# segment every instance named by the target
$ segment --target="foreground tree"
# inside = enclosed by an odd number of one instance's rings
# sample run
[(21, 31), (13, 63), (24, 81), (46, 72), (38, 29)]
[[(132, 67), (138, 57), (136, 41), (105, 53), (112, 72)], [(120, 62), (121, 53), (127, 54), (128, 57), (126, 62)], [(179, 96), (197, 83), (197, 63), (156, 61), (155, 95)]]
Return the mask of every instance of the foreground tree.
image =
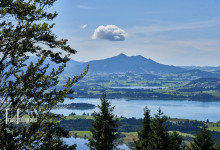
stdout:
[[(67, 137), (68, 133), (63, 130), (57, 123), (58, 119), (62, 119), (60, 116), (50, 113), (51, 109), (59, 102), (63, 102), (66, 95), (73, 93), (72, 86), (87, 73), (88, 68), (79, 76), (68, 78), (61, 90), (57, 90), (55, 86), (59, 83), (58, 76), (62, 73), (71, 54), (75, 54), (77, 52), (70, 47), (65, 39), (58, 40), (56, 36), (52, 31), (54, 24), (49, 24), (45, 21), (51, 21), (57, 16), (57, 12), (49, 13), (46, 10), (51, 7), (56, 0), (1, 0), (0, 3), (0, 95), (1, 99), (0, 104), (0, 149), (74, 149), (74, 146), (69, 147), (62, 142), (61, 137)], [(11, 122), (7, 123), (6, 119), (5, 108), (11, 109), (8, 117), (12, 118), (15, 117), (18, 109), (21, 110), (20, 114), (21, 116), (29, 111), (34, 112), (29, 116), (32, 118), (37, 118), (37, 122), (16, 125)], [(45, 64), (44, 62), (46, 58), (60, 65), (57, 70), (53, 69), (49, 72), (49, 64)], [(29, 58), (28, 54), (32, 53), (40, 57), (37, 63), (26, 63)]]
[(183, 142), (182, 136), (180, 135), (175, 131), (173, 131), (170, 135), (169, 140), (169, 144), (171, 145), (167, 146), (171, 149), (169, 150), (184, 150), (185, 145), (182, 145), (182, 140)]
[(220, 150), (220, 142), (219, 140), (216, 144), (216, 150)]
[(149, 109), (145, 108), (144, 119), (142, 123), (142, 129), (139, 133), (138, 131), (138, 141), (135, 141), (135, 149), (140, 150), (176, 150), (181, 149), (182, 137), (176, 132), (175, 131), (171, 134), (168, 133), (168, 128), (165, 124), (167, 117), (163, 115), (162, 111), (159, 109), (157, 110), (158, 112), (155, 116), (154, 118), (151, 118), (149, 113), (150, 113)]
[(216, 149), (214, 147), (214, 140), (211, 135), (211, 131), (210, 131), (205, 128), (208, 128), (204, 125), (202, 129), (198, 132), (197, 133), (191, 144), (187, 149), (190, 150), (212, 150)]
[(117, 139), (118, 135), (117, 131), (118, 123), (118, 119), (115, 119), (113, 113), (114, 107), (111, 107), (110, 101), (106, 100), (106, 96), (104, 93), (101, 99), (101, 106), (99, 106), (97, 107), (101, 110), (98, 112), (99, 113), (95, 112), (94, 121), (91, 122), (91, 125), (94, 127), (90, 129), (90, 130), (92, 134), (92, 138), (89, 141), (89, 143), (90, 149), (103, 150), (113, 150), (114, 147), (115, 149), (115, 140)]
[(156, 116), (155, 117), (152, 121), (151, 130), (152, 128), (151, 139), (151, 149), (156, 150), (165, 150), (167, 149), (169, 144), (168, 145), (169, 141), (169, 135), (167, 129), (168, 128), (165, 124), (166, 119), (167, 121), (167, 117), (163, 115), (162, 111), (160, 110), (162, 109), (157, 109), (158, 113), (154, 115)]
[(150, 140), (151, 134), (150, 136), (151, 132), (151, 123), (150, 110), (146, 107), (145, 106), (144, 113), (144, 118), (142, 123), (142, 127), (141, 131), (138, 132), (138, 141), (134, 141), (135, 147), (136, 150), (149, 150), (150, 148)]

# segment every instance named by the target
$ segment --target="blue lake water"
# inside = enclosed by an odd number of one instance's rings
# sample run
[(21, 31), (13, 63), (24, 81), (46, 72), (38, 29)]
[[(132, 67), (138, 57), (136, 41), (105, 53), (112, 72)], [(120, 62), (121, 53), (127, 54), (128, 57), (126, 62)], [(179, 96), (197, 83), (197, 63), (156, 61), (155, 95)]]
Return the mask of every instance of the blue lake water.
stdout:
[(164, 89), (169, 87), (155, 87), (141, 86), (123, 86), (121, 87), (111, 87), (109, 88), (116, 89), (146, 89), (144, 90), (149, 89), (147, 90), (152, 89)]
[[(115, 106), (114, 114), (118, 116), (128, 117), (129, 118), (134, 117), (139, 118), (143, 118), (143, 110), (146, 105), (151, 111), (151, 115), (155, 114), (157, 109), (161, 108), (165, 115), (169, 116), (173, 118), (182, 118), (189, 119), (206, 121), (208, 119), (213, 122), (220, 121), (220, 102), (204, 102), (198, 101), (176, 100), (137, 100), (117, 99), (112, 99), (111, 102), (112, 106)], [(89, 142), (87, 139), (77, 138), (70, 137), (72, 138), (65, 138), (64, 140), (67, 144), (71, 145), (73, 144), (77, 144), (77, 150), (89, 150), (89, 147), (88, 147), (84, 144)], [(56, 109), (51, 111), (58, 114), (63, 114), (66, 116), (73, 112), (77, 114), (77, 115), (81, 115), (85, 112), (90, 114), (94, 112), (95, 111), (93, 110), (98, 111), (97, 106), (95, 109), (83, 110), (60, 109)], [(64, 102), (65, 104), (74, 103), (72, 102), (79, 103), (88, 103), (98, 105), (100, 105), (100, 99), (97, 99), (77, 98), (73, 100), (66, 98)], [(123, 150), (128, 150), (129, 148), (124, 144), (120, 146), (117, 147)]]
[[(63, 139), (66, 143), (66, 144), (70, 145), (77, 144), (76, 150), (89, 150), (89, 148), (86, 144), (85, 146), (86, 142), (87, 144), (89, 143), (88, 139), (78, 138), (71, 137), (69, 138), (63, 138)], [(122, 145), (118, 145), (117, 148), (119, 148), (121, 150), (129, 150), (129, 148), (124, 144)]]
[[(137, 100), (117, 99), (112, 99), (111, 102), (112, 106), (115, 106), (114, 114), (118, 116), (128, 117), (129, 118), (133, 117), (138, 118), (143, 118), (143, 110), (146, 105), (151, 111), (151, 115), (155, 114), (157, 109), (160, 107), (166, 116), (170, 116), (172, 118), (180, 118), (198, 120), (206, 121), (208, 119), (213, 122), (220, 121), (220, 102), (205, 102), (199, 101), (177, 100)], [(95, 109), (85, 110), (58, 109), (52, 110), (52, 112), (60, 114), (64, 114), (66, 116), (73, 112), (77, 114), (77, 115), (81, 115), (85, 112), (90, 114), (98, 110), (96, 107)], [(100, 99), (82, 98), (77, 98), (73, 100), (66, 98), (64, 102), (65, 104), (74, 103), (72, 102), (79, 103), (85, 103), (96, 104), (94, 105), (100, 104)]]

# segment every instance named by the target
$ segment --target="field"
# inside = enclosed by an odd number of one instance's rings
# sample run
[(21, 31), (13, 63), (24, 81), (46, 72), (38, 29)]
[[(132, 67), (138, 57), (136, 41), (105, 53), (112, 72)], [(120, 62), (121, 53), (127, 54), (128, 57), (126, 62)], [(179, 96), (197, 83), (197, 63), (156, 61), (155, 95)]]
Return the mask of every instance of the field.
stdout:
[(94, 117), (93, 116), (83, 115), (72, 115), (70, 116), (66, 116), (65, 118), (66, 120), (75, 119), (93, 119)]
[[(213, 78), (200, 78), (204, 76), (194, 72), (187, 72), (189, 73), (175, 74), (162, 74), (158, 75), (148, 74), (119, 73), (111, 74), (90, 74), (86, 75), (83, 79), (76, 84), (73, 90), (75, 91), (74, 97), (95, 98), (101, 98), (102, 93), (106, 93), (108, 98), (118, 98), (153, 99), (182, 99), (199, 100), (206, 101), (211, 100), (220, 101), (220, 83), (219, 79)], [(141, 89), (123, 88), (124, 87), (159, 87), (155, 89), (147, 89), (139, 88)], [(63, 75), (61, 83), (65, 81), (68, 75)], [(112, 88), (114, 87), (123, 87), (121, 88)]]
[(70, 131), (69, 134), (74, 137), (87, 138), (91, 138), (91, 132), (89, 131)]
[(220, 132), (220, 123), (207, 123), (208, 129), (211, 131), (215, 131)]
[[(220, 122), (210, 122), (198, 121), (194, 120), (182, 119), (171, 118), (167, 120), (166, 125), (168, 129), (169, 134), (175, 130), (183, 137), (183, 142), (186, 144), (190, 143), (195, 136), (196, 133), (201, 130), (201, 129), (203, 125), (207, 125), (208, 128), (212, 133), (213, 138), (217, 141), (219, 141), (220, 139)], [(87, 138), (91, 138), (91, 132), (88, 130), (93, 126), (90, 126), (90, 120), (94, 118), (93, 116), (79, 115), (76, 115), (72, 116), (66, 116), (65, 121), (61, 121), (60, 124), (63, 127), (68, 131), (70, 135), (74, 137)], [(142, 119), (128, 118), (120, 118), (119, 122), (120, 126), (118, 127), (119, 137), (118, 142), (120, 143), (124, 143), (129, 146), (133, 145), (134, 140), (137, 140), (138, 135), (137, 132), (141, 130), (142, 126), (141, 121), (142, 123)]]

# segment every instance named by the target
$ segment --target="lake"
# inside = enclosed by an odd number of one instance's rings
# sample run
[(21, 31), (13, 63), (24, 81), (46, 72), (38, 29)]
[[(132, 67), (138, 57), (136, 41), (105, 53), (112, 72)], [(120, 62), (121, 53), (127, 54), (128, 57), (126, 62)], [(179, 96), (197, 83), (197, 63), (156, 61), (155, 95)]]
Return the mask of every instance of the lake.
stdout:
[[(112, 106), (115, 106), (114, 114), (118, 116), (121, 116), (129, 118), (133, 117), (138, 118), (143, 118), (143, 110), (146, 105), (151, 111), (151, 115), (155, 114), (157, 109), (161, 108), (165, 115), (169, 116), (172, 118), (178, 118), (189, 119), (206, 121), (208, 119), (213, 122), (220, 121), (220, 102), (213, 102), (215, 101), (209, 102), (196, 101), (180, 100), (138, 100), (118, 99), (110, 99)], [(97, 106), (95, 109), (85, 110), (58, 109), (52, 110), (52, 112), (59, 114), (63, 114), (66, 116), (73, 112), (77, 114), (77, 115), (81, 115), (85, 112), (90, 114), (94, 112), (95, 111), (93, 110), (98, 111)], [(100, 104), (100, 99), (84, 98), (77, 98), (73, 100), (66, 98), (64, 102), (65, 104), (74, 103), (72, 102), (79, 103), (85, 103), (96, 104), (94, 105)]]
[[(110, 99), (112, 106), (115, 106), (114, 114), (118, 116), (121, 116), (129, 118), (134, 117), (139, 118), (143, 118), (143, 110), (146, 105), (151, 111), (151, 115), (155, 114), (157, 109), (161, 108), (165, 115), (169, 116), (173, 118), (180, 118), (206, 121), (208, 119), (213, 122), (220, 121), (220, 102), (205, 102), (199, 101), (177, 100), (138, 100), (118, 99)], [(77, 138), (72, 137), (70, 138), (65, 138), (64, 140), (67, 144), (71, 145), (72, 143), (77, 144), (77, 150), (86, 150), (90, 149), (84, 144), (89, 142), (88, 141), (87, 139)], [(93, 110), (98, 111), (97, 107), (94, 109), (85, 110), (57, 109), (51, 111), (58, 114), (63, 114), (66, 116), (73, 112), (77, 114), (77, 115), (81, 115), (85, 112), (90, 114), (94, 112), (95, 111)], [(100, 106), (100, 99), (82, 98), (77, 98), (73, 100), (66, 98), (64, 102), (64, 104), (69, 104), (74, 102), (77, 103), (88, 103), (97, 105), (98, 103)], [(129, 148), (124, 144), (118, 147), (122, 149), (128, 150)]]
[[(63, 138), (63, 139), (66, 143), (66, 144), (70, 145), (77, 144), (76, 150), (89, 150), (89, 147), (84, 144), (89, 143), (88, 139), (79, 138), (71, 137), (69, 138)], [(120, 145), (118, 145), (117, 148), (119, 148), (121, 150), (129, 150), (129, 148), (124, 144)]]
[(141, 86), (123, 86), (121, 87), (111, 87), (109, 88), (116, 89), (141, 89), (148, 90), (153, 89), (151, 90), (156, 89), (164, 89), (169, 87), (155, 87)]

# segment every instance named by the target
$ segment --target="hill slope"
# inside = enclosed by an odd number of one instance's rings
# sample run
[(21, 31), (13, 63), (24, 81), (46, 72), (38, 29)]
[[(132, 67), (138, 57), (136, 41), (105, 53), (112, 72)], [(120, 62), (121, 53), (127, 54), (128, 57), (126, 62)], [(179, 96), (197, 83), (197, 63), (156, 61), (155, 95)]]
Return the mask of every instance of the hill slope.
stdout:
[(130, 57), (123, 54), (120, 54), (120, 55), (109, 58), (102, 60), (98, 60), (90, 61), (86, 63), (79, 65), (77, 69), (77, 71), (80, 67), (83, 68), (88, 64), (90, 65), (90, 69), (89, 72), (92, 73), (111, 73), (128, 72), (139, 73), (137, 74), (144, 73), (151, 73), (155, 74), (166, 73), (175, 73), (185, 71), (185, 69), (179, 67), (171, 66), (160, 64), (150, 59), (147, 59), (140, 55), (136, 56), (130, 56)]

